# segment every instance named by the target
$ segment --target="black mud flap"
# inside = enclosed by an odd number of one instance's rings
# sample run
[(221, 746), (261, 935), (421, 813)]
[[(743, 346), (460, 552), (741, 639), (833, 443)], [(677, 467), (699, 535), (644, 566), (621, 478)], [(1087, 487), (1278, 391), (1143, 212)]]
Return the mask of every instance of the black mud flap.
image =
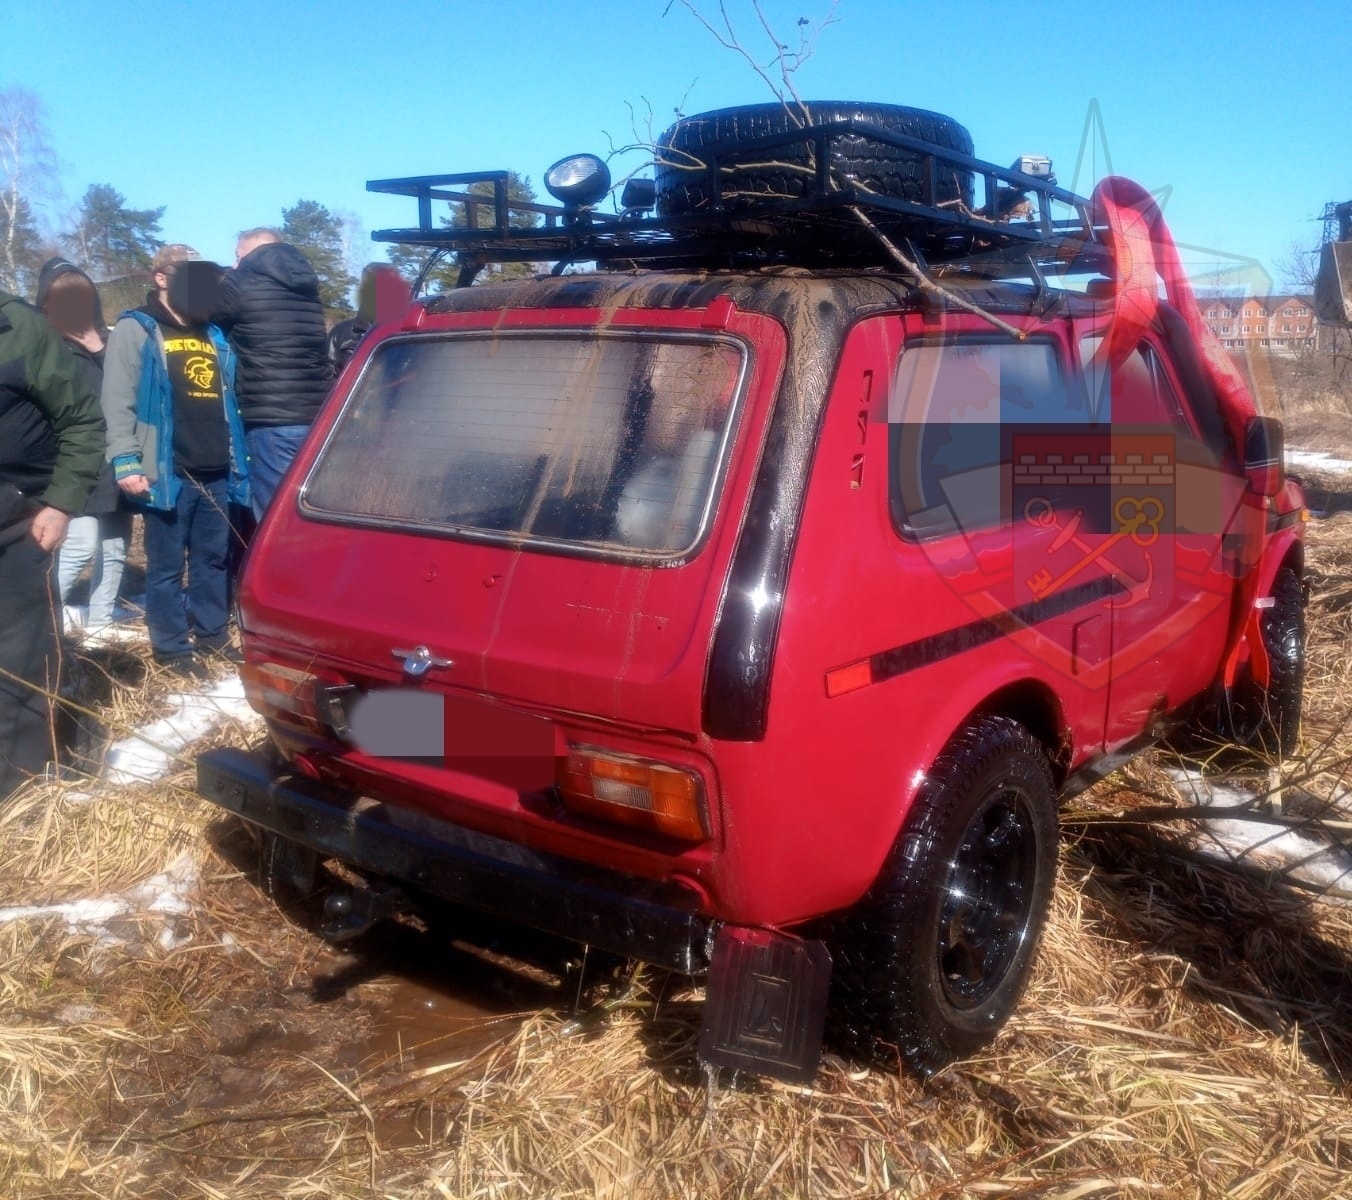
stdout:
[(697, 1054), (703, 1065), (749, 1071), (795, 1083), (810, 1083), (818, 1070), (832, 963), (825, 945), (762, 929), (722, 926), (717, 933), (707, 981), (703, 1026)]

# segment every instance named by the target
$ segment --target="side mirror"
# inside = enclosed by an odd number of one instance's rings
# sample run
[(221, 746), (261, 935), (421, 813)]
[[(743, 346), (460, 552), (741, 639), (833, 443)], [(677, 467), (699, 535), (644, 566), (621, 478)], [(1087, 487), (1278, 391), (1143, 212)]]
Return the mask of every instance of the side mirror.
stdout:
[(1278, 495), (1284, 484), (1284, 434), (1281, 422), (1274, 418), (1255, 416), (1249, 418), (1245, 427), (1244, 450), (1244, 470), (1250, 487), (1258, 495), (1268, 497)]

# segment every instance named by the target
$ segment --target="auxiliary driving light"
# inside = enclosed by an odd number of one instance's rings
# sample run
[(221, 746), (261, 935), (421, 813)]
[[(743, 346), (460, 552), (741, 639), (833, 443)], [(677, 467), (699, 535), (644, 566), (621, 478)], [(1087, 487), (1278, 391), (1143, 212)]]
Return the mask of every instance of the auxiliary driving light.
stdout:
[(578, 208), (593, 205), (606, 195), (611, 185), (610, 172), (604, 161), (592, 154), (579, 154), (562, 159), (549, 167), (544, 176), (545, 187), (553, 197), (567, 208)]
[(1055, 177), (1052, 171), (1052, 162), (1049, 157), (1038, 155), (1022, 155), (1010, 166), (1012, 170), (1031, 177), (1045, 179), (1049, 182), (1055, 182)]

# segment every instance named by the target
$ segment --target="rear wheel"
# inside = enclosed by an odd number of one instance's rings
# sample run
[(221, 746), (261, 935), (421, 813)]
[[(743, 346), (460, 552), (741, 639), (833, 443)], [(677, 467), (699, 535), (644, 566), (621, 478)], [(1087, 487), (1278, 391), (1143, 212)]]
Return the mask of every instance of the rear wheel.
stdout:
[(989, 1043), (1012, 1013), (1026, 985), (1054, 886), (1058, 841), (1057, 812), (1051, 771), (1041, 744), (1024, 728), (1006, 717), (984, 717), (964, 728), (938, 759), (875, 886), (854, 911), (841, 920), (833, 945), (832, 1027), (849, 1050), (879, 1061), (898, 1053), (910, 1067), (926, 1074)]
[[(1297, 748), (1302, 705), (1305, 657), (1305, 622), (1303, 589), (1299, 577), (1291, 568), (1282, 568), (1276, 575), (1270, 597), (1270, 606), (1263, 611), (1260, 628), (1269, 663), (1269, 683), (1265, 686), (1257, 682), (1246, 665), (1228, 693), (1217, 687), (1215, 696), (1174, 740), (1174, 746), (1187, 756), (1229, 766), (1234, 746), (1267, 760), (1289, 757)], [(1243, 765), (1242, 758), (1232, 765)]]

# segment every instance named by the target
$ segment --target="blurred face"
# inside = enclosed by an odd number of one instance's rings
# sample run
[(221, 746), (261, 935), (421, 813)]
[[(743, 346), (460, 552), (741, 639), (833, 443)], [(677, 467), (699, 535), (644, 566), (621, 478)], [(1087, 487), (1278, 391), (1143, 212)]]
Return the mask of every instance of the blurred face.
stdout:
[(73, 273), (57, 277), (47, 295), (44, 311), (52, 326), (61, 334), (76, 335), (87, 331), (95, 326), (95, 288), (82, 277)]

